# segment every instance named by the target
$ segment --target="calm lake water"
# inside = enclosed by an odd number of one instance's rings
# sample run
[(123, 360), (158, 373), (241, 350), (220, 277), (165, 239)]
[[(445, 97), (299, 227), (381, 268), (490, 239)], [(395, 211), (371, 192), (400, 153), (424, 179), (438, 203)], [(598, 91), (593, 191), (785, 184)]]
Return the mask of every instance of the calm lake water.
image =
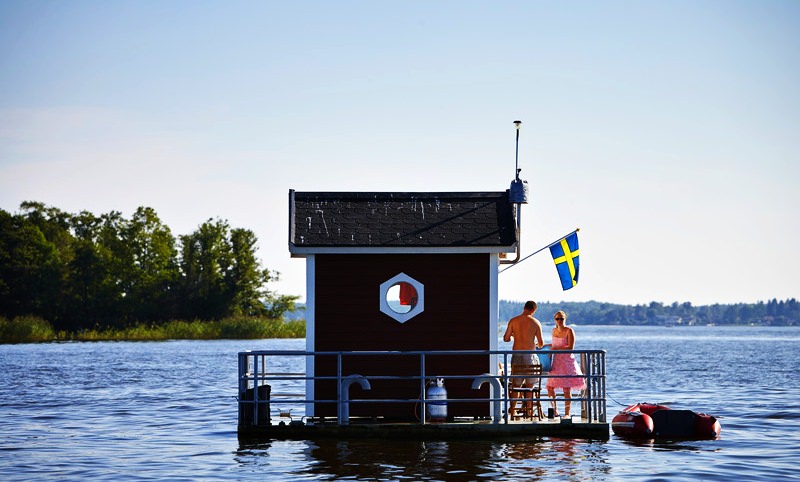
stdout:
[(567, 440), (547, 437), (515, 442), (470, 441), (426, 442), (372, 441), (276, 441), (258, 444), (239, 444), (236, 433), (237, 352), (249, 349), (304, 349), (304, 340), (129, 342), (1, 345), (0, 354), (0, 480), (299, 480), (711, 480), (800, 480), (800, 328), (720, 327), (626, 327), (576, 326), (577, 349), (607, 349), (609, 412), (612, 416), (624, 405), (649, 402), (714, 414), (722, 421), (722, 434), (719, 440), (652, 443), (631, 443), (612, 435), (608, 441)]

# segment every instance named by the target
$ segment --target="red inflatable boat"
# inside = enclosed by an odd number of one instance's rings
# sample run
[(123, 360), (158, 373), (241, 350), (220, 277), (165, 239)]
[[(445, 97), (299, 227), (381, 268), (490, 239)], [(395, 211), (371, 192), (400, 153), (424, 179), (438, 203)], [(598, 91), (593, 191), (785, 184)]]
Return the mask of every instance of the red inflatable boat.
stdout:
[(615, 434), (623, 437), (638, 438), (655, 438), (659, 437), (676, 438), (707, 439), (715, 439), (720, 435), (721, 425), (715, 417), (705, 414), (699, 414), (689, 410), (673, 410), (666, 406), (646, 403), (639, 403), (630, 406), (621, 411), (612, 420), (612, 429)]

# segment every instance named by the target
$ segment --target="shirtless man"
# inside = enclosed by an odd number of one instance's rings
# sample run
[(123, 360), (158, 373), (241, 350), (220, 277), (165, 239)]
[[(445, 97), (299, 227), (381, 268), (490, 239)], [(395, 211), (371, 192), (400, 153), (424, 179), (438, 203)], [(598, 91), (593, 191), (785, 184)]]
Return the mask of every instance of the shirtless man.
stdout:
[[(527, 301), (524, 306), (523, 312), (510, 320), (503, 338), (504, 342), (509, 342), (513, 338), (512, 350), (533, 350), (544, 346), (541, 323), (533, 316), (537, 308), (537, 304), (533, 301)], [(512, 355), (511, 365), (531, 365), (540, 364), (539, 360), (537, 355), (532, 353), (516, 353)], [(511, 382), (512, 387), (517, 387), (523, 384), (523, 380), (530, 386), (535, 380), (530, 379), (518, 379), (514, 378)], [(510, 405), (510, 414), (515, 414), (514, 409), (516, 401), (512, 399)]]

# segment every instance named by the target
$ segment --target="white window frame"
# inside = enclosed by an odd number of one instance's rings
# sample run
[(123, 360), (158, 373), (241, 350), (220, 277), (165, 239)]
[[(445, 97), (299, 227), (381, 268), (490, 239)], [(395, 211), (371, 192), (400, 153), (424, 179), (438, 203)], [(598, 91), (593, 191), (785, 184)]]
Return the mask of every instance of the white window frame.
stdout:
[[(380, 285), (379, 295), (380, 311), (401, 323), (403, 323), (418, 315), (424, 311), (424, 285), (413, 278), (402, 272), (390, 279)], [(405, 282), (413, 286), (417, 293), (418, 297), (416, 305), (407, 313), (397, 313), (390, 307), (387, 301), (387, 295), (390, 288), (401, 282)]]

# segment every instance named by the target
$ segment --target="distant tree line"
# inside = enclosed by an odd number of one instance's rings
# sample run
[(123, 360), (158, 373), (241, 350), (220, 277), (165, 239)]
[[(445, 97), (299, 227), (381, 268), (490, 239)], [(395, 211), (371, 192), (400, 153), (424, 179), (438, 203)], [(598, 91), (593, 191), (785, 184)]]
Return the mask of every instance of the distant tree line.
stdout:
[(296, 296), (279, 295), (267, 289), (269, 282), (277, 280), (278, 273), (261, 267), (255, 253), (257, 238), (251, 230), (230, 227), (226, 221), (209, 219), (190, 234), (175, 237), (152, 208), (140, 206), (129, 220), (116, 211), (98, 216), (86, 211), (70, 214), (38, 202), (23, 202), (17, 214), (0, 209), (0, 317), (36, 316), (50, 322), (56, 330), (75, 331), (88, 328), (122, 328), (141, 323), (159, 323), (171, 320), (219, 320), (232, 316), (252, 316), (276, 319), (295, 308)]
[[(800, 304), (796, 299), (792, 298), (784, 301), (773, 299), (766, 302), (729, 304), (719, 304), (695, 306), (688, 302), (681, 303), (663, 304), (659, 302), (632, 306), (591, 301), (587, 302), (564, 302), (558, 303), (540, 302), (535, 317), (551, 325), (553, 314), (559, 310), (564, 310), (568, 315), (568, 323), (591, 325), (744, 325), (782, 326), (800, 325)], [(508, 301), (500, 301), (500, 321), (504, 322), (521, 312), (524, 302)]]

